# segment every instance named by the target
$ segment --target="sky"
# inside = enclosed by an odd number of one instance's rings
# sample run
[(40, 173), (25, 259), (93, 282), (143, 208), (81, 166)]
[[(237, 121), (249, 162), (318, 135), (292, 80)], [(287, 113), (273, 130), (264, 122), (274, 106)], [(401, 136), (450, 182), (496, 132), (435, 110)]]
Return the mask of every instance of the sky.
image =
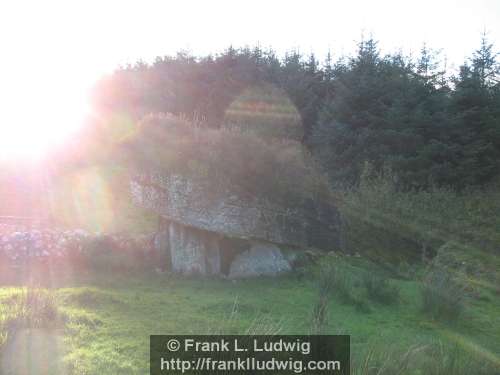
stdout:
[(260, 0), (245, 1), (229, 0), (196, 1), (192, 0), (86, 0), (82, 1), (66, 0), (1, 0), (0, 8), (0, 128), (19, 124), (17, 137), (35, 129), (34, 122), (52, 123), (54, 134), (43, 136), (56, 138), (74, 126), (75, 122), (67, 119), (80, 117), (88, 110), (87, 101), (88, 91), (95, 81), (121, 64), (132, 63), (138, 60), (151, 61), (155, 57), (174, 53), (182, 49), (200, 55), (220, 51), (229, 46), (260, 45), (265, 48), (271, 46), (279, 53), (292, 49), (298, 49), (304, 53), (314, 52), (323, 57), (329, 49), (335, 56), (351, 53), (362, 34), (375, 36), (384, 52), (402, 50), (407, 53), (417, 53), (425, 41), (431, 48), (443, 49), (452, 68), (458, 66), (478, 45), (481, 32), (485, 29), (500, 50), (500, 1), (496, 0), (421, 0), (417, 1), (387, 0), (302, 1)]

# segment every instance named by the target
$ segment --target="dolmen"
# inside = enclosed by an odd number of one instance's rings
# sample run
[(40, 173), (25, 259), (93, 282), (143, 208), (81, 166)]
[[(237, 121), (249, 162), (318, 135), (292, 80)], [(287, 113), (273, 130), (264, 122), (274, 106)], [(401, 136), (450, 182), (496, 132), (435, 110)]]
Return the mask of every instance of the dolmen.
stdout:
[(311, 199), (287, 206), (256, 198), (246, 198), (223, 189), (212, 189), (205, 183), (180, 175), (155, 172), (142, 172), (130, 177), (130, 185), (133, 203), (154, 212), (160, 216), (159, 230), (155, 238), (155, 247), (165, 255), (165, 266), (173, 272), (191, 275), (222, 276), (233, 279), (260, 276), (274, 276), (291, 270), (294, 265), (294, 261), (308, 250), (320, 250), (327, 251), (339, 249), (341, 242), (341, 217), (332, 200), (319, 202)]

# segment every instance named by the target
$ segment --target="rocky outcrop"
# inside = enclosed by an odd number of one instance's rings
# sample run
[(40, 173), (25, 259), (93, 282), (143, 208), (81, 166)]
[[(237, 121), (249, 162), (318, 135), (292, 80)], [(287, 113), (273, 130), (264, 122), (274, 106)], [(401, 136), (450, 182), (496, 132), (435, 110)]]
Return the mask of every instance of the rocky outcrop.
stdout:
[(291, 270), (291, 265), (283, 255), (279, 247), (269, 243), (253, 243), (250, 249), (240, 254), (235, 258), (230, 267), (229, 278), (233, 279), (238, 278), (245, 278), (261, 276), (274, 276)]

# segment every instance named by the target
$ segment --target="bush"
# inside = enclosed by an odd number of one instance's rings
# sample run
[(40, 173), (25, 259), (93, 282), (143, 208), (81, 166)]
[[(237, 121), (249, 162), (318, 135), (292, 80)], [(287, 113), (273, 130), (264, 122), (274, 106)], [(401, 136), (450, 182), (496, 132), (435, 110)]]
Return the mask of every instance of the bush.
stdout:
[(344, 302), (349, 302), (352, 297), (352, 292), (354, 285), (352, 275), (348, 272), (346, 264), (338, 258), (330, 261), (330, 259), (323, 261), (320, 265), (317, 278), (317, 283), (320, 296), (325, 296), (334, 293)]
[(498, 283), (500, 238), (498, 229), (500, 224), (498, 212), (500, 208), (500, 189), (493, 185), (489, 188), (475, 189), (459, 192), (444, 188), (434, 188), (427, 190), (402, 191), (397, 188), (397, 178), (389, 169), (382, 174), (373, 175), (368, 165), (359, 187), (352, 189), (340, 188), (335, 192), (337, 205), (344, 219), (346, 249), (352, 253), (359, 252), (365, 257), (393, 272), (395, 276), (415, 279), (419, 277), (418, 265), (423, 262), (428, 263), (439, 251), (447, 258), (456, 258), (451, 263), (449, 259), (443, 259), (451, 267), (458, 269), (465, 267), (469, 275), (493, 285)]
[(126, 248), (120, 247), (118, 243), (110, 236), (101, 236), (89, 240), (84, 247), (82, 252), (85, 265), (91, 270), (100, 272), (119, 271), (129, 271), (140, 270), (146, 267), (146, 255), (140, 249), (134, 248)]
[(400, 292), (398, 287), (394, 285), (390, 284), (388, 280), (381, 277), (367, 274), (363, 278), (363, 283), (366, 288), (368, 296), (371, 300), (379, 302), (385, 304), (394, 304), (399, 302), (400, 296)]
[(460, 283), (456, 282), (450, 273), (441, 269), (433, 269), (427, 273), (422, 284), (422, 294), (423, 310), (425, 314), (434, 319), (453, 322), (456, 321), (463, 311), (464, 307), (465, 288)]
[(322, 307), (327, 296), (334, 294), (342, 303), (352, 305), (362, 312), (370, 312), (370, 308), (366, 302), (356, 290), (356, 281), (350, 266), (339, 258), (325, 260), (320, 264), (317, 279), (317, 283), (319, 291), (319, 301), (317, 305), (313, 310), (313, 315), (317, 315), (321, 313)]
[(332, 262), (322, 262), (319, 267), (316, 279), (318, 290), (318, 297), (312, 308), (311, 314), (310, 333), (313, 334), (322, 334), (328, 322), (328, 304), (330, 300), (330, 297), (337, 286), (338, 281), (337, 268)]
[(195, 180), (201, 181), (215, 191), (230, 191), (244, 198), (267, 200), (289, 207), (301, 202), (312, 199), (326, 200), (332, 197), (327, 179), (317, 170), (315, 162), (308, 152), (299, 142), (290, 140), (264, 139), (255, 134), (235, 130), (207, 128), (166, 114), (158, 114), (146, 117), (141, 122), (136, 133), (123, 143), (121, 150), (125, 162), (143, 172), (153, 171), (157, 172), (168, 171), (168, 174), (176, 174)]

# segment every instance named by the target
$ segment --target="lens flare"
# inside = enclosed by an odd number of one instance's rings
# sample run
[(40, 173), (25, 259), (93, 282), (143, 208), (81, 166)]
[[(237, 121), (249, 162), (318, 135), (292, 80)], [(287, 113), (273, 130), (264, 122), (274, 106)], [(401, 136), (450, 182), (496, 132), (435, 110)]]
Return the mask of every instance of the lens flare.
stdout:
[(85, 116), (89, 111), (87, 98), (88, 90), (84, 88), (86, 82), (75, 80), (71, 80), (65, 75), (58, 75), (50, 70), (46, 76), (41, 73), (9, 76), (4, 72), (0, 73), (1, 86), (0, 91), (0, 160), (30, 159), (39, 158), (52, 148), (64, 142), (70, 134), (77, 130), (81, 125)]

